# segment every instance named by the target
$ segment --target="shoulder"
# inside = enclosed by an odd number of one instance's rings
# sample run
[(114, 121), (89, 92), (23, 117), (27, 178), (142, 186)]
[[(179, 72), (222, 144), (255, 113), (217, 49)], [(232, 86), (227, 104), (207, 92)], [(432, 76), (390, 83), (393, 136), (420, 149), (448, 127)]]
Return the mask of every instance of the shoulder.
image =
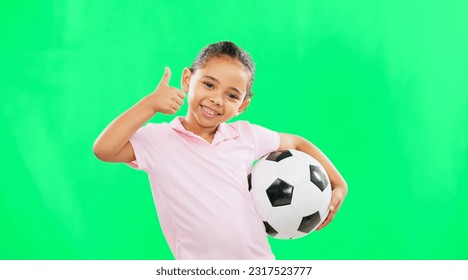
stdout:
[(257, 124), (253, 124), (247, 121), (237, 121), (230, 124), (232, 128), (237, 130), (239, 134), (243, 139), (242, 141), (247, 142), (253, 147), (254, 151), (254, 158), (257, 159), (266, 154), (277, 150), (279, 146), (280, 140), (279, 133), (277, 132)]
[(146, 124), (139, 129), (152, 130), (163, 130), (169, 128), (169, 124), (167, 123), (148, 123)]
[(236, 132), (240, 135), (242, 136), (246, 136), (256, 138), (261, 138), (275, 134), (277, 134), (277, 132), (258, 124), (253, 124), (248, 121), (242, 120), (240, 120), (235, 122), (227, 124), (227, 126), (229, 126), (231, 130)]
[(233, 129), (237, 130), (248, 129), (252, 124), (250, 122), (243, 120), (239, 120), (231, 123), (226, 123), (225, 125)]
[(255, 132), (259, 130), (268, 131), (274, 132), (274, 131), (264, 126), (257, 124), (250, 123), (249, 121), (241, 120), (231, 123), (227, 124), (230, 126), (234, 129), (239, 131), (243, 131), (247, 130), (255, 133)]
[(231, 123), (225, 123), (223, 129), (228, 131), (233, 134), (237, 134), (242, 136), (246, 136), (246, 134), (250, 136), (252, 133), (253, 124), (247, 121), (243, 120), (239, 120)]
[(144, 137), (151, 137), (155, 135), (155, 134), (159, 134), (167, 132), (169, 128), (169, 124), (165, 123), (148, 123), (136, 130), (135, 136)]

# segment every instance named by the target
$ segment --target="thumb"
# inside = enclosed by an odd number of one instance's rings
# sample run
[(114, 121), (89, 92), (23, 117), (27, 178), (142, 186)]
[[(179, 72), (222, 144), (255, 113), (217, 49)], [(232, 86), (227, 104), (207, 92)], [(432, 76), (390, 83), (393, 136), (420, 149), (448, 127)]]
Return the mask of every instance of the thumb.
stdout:
[(339, 202), (339, 199), (338, 199), (334, 197), (331, 200), (330, 204), (329, 205), (329, 209), (330, 211), (334, 211), (336, 208)]
[(165, 68), (165, 72), (160, 82), (160, 84), (169, 85), (169, 81), (171, 76), (171, 72), (170, 68), (166, 66)]

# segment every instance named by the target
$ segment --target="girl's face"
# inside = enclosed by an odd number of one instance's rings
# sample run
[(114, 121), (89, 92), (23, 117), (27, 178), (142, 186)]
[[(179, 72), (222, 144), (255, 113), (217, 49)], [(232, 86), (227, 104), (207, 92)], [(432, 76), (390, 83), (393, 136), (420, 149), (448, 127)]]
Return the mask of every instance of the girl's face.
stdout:
[(225, 122), (237, 115), (245, 109), (250, 102), (249, 98), (245, 99), (247, 92), (247, 88), (250, 78), (250, 73), (244, 65), (238, 61), (226, 56), (220, 57), (213, 57), (206, 61), (203, 67), (199, 68), (193, 74), (188, 68), (184, 69), (182, 80), (182, 87), (185, 92), (188, 92), (188, 112), (185, 121), (193, 130), (215, 130), (218, 124)]

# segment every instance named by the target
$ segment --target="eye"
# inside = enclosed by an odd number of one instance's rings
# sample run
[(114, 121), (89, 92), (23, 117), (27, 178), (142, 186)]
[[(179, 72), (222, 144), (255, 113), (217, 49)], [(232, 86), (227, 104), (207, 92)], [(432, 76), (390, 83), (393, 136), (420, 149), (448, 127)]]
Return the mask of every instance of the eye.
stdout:
[(213, 89), (214, 87), (214, 85), (213, 84), (208, 82), (204, 82), (205, 86), (210, 89)]
[(239, 99), (237, 95), (232, 93), (229, 93), (227, 94), (230, 99), (234, 99), (238, 100)]

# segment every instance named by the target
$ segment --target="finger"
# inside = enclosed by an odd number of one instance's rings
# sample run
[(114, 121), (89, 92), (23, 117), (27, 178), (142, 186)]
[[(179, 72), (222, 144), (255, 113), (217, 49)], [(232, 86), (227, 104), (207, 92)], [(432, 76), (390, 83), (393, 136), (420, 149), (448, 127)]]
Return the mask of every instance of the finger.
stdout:
[(172, 115), (176, 113), (178, 111), (173, 107), (175, 106), (169, 106), (164, 113), (170, 115)]
[(180, 90), (178, 90), (177, 93), (178, 96), (183, 99), (186, 97), (186, 93), (184, 91)]
[(329, 212), (326, 218), (318, 228), (316, 229), (317, 231), (323, 228), (329, 224), (333, 219), (336, 213), (337, 212), (330, 211), (332, 212)]
[(329, 211), (327, 216), (320, 226), (315, 230), (318, 231), (320, 230), (329, 224), (333, 219), (336, 214), (337, 207), (336, 209), (335, 207), (334, 211), (332, 210)]
[(177, 96), (174, 100), (174, 102), (180, 106), (183, 105), (184, 102), (182, 98), (178, 97)]
[(180, 107), (181, 106), (176, 103), (173, 103), (171, 107), (174, 111), (175, 109), (175, 112), (179, 111)]
[(336, 198), (332, 198), (331, 203), (330, 201), (329, 207), (328, 207), (330, 211), (334, 211), (336, 209), (339, 202), (340, 201)]
[(328, 216), (316, 230), (317, 231), (321, 230), (322, 229), (330, 223), (333, 219), (333, 217)]
[[(340, 200), (338, 200), (338, 203), (334, 205), (333, 206), (334, 209), (329, 211), (329, 212), (326, 219), (324, 221), (316, 230), (316, 231), (320, 230), (329, 224), (334, 218), (337, 213), (337, 212), (341, 206)], [(330, 207), (332, 207), (332, 203), (330, 203)]]
[(166, 66), (165, 68), (165, 72), (160, 82), (160, 84), (169, 85), (169, 81), (171, 76), (171, 72), (170, 68)]

